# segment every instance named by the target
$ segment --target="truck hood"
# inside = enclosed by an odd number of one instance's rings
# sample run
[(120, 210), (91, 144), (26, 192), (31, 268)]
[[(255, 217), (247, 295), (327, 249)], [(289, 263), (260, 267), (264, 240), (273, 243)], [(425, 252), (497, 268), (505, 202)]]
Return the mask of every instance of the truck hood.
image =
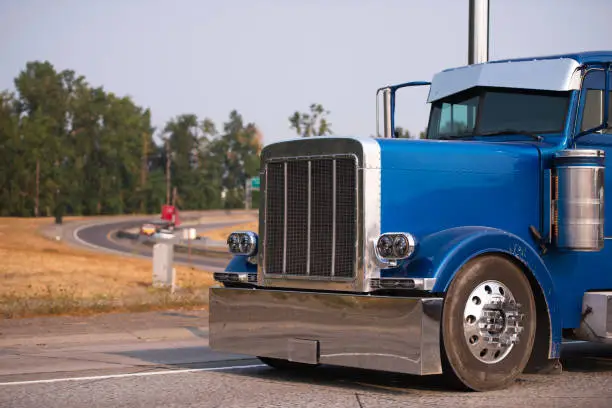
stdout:
[(450, 141), (387, 139), (377, 139), (381, 149), (381, 232), (410, 232), (418, 239), (435, 232), (458, 226), (485, 226), (503, 229), (528, 240), (530, 225), (540, 226), (540, 153), (538, 147), (528, 143), (504, 143), (469, 141)]

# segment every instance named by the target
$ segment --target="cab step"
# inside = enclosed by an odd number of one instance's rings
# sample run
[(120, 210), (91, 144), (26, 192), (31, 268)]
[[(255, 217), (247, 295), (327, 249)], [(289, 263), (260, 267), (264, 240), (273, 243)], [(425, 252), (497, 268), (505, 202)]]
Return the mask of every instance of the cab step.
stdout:
[(589, 341), (612, 342), (612, 291), (599, 291), (595, 292), (586, 292), (583, 297), (583, 302), (582, 309), (583, 317), (580, 330), (585, 338), (587, 336)]

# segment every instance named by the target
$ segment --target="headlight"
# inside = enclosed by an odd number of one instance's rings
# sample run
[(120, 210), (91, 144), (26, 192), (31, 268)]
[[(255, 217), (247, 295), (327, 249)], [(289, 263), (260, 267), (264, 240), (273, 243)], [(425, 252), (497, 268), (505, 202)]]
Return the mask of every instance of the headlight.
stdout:
[(411, 251), (409, 242), (407, 237), (403, 235), (399, 235), (394, 238), (393, 243), (393, 256), (397, 258), (404, 258), (410, 255)]
[(253, 256), (257, 250), (258, 237), (256, 233), (248, 231), (237, 231), (239, 232), (234, 232), (229, 235), (227, 241), (228, 246), (231, 253), (239, 255)]
[(410, 233), (385, 233), (379, 237), (375, 245), (377, 257), (386, 262), (399, 260), (408, 258), (413, 255), (416, 244), (415, 238)]
[(380, 257), (387, 258), (387, 257), (391, 257), (393, 254), (393, 239), (388, 236), (384, 235), (379, 238), (377, 245), (377, 249)]

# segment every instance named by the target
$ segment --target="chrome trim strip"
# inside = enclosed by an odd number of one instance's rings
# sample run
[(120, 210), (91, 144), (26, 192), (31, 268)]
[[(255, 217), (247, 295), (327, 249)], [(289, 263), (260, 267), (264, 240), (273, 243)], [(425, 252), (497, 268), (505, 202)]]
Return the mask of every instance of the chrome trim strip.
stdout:
[(582, 71), (581, 67), (578, 67), (572, 74), (569, 82), (570, 84), (569, 86), (571, 90), (580, 90), (582, 86)]
[(215, 272), (213, 276), (214, 280), (223, 283), (237, 283), (235, 282), (244, 283), (256, 283), (257, 279), (256, 273), (238, 272)]
[(336, 166), (337, 164), (336, 159), (333, 159), (332, 176), (332, 241), (331, 264), (331, 276), (335, 278), (335, 263), (336, 241), (336, 196), (337, 192), (336, 179)]
[(361, 252), (364, 259), (358, 276), (362, 278), (358, 285), (358, 291), (366, 292), (370, 290), (370, 280), (376, 278), (380, 278), (380, 268), (378, 264), (373, 244), (380, 234), (381, 228), (381, 151), (380, 146), (377, 140), (373, 138), (359, 139), (362, 145), (364, 158), (362, 173), (363, 177), (363, 185), (362, 234), (363, 238)]
[(418, 288), (422, 290), (431, 291), (435, 285), (436, 281), (436, 278), (418, 278), (420, 279), (415, 279), (415, 284)]
[[(399, 277), (401, 278), (389, 277), (372, 280), (372, 289), (379, 289), (392, 290), (395, 288), (387, 288), (380, 285), (375, 285), (376, 282), (393, 281), (408, 282), (412, 282), (414, 286), (412, 289), (417, 290), (431, 291), (435, 284), (437, 278), (407, 278)], [(397, 289), (403, 289), (402, 287)]]
[(308, 236), (307, 241), (307, 265), (306, 274), (310, 276), (310, 267), (311, 233), (311, 194), (312, 172), (312, 162), (310, 159), (308, 162), (308, 205), (307, 228), (307, 232)]
[(434, 75), (429, 91), (427, 102), (431, 102), (476, 86), (485, 86), (560, 91), (579, 90), (579, 84), (575, 74), (580, 65), (576, 60), (568, 58), (560, 58), (558, 59), (544, 59), (536, 60), (486, 63), (469, 65), (442, 71)]
[[(354, 153), (347, 152), (343, 153), (332, 153), (328, 154), (308, 155), (302, 155), (280, 156), (268, 159), (266, 163), (281, 162), (285, 162), (301, 160), (306, 160), (310, 161), (318, 159), (341, 158), (355, 158), (358, 162), (358, 156)], [(323, 137), (317, 137), (317, 139), (321, 139)]]
[(594, 158), (605, 157), (605, 151), (598, 149), (587, 149), (582, 148), (578, 149), (568, 149), (559, 151), (555, 153), (555, 157), (564, 157), (562, 158), (571, 157), (585, 157)]
[[(268, 279), (281, 280), (285, 280), (302, 281), (308, 284), (308, 282), (320, 281), (321, 282), (336, 282), (341, 283), (343, 282), (350, 283), (354, 282), (354, 278), (333, 276), (323, 276), (311, 275), (307, 276), (303, 275), (292, 275), (288, 274), (286, 275), (272, 274), (265, 277)], [(307, 288), (309, 285), (303, 286), (295, 286), (292, 284), (291, 288), (295, 287), (296, 288), (300, 287)]]
[[(442, 373), (440, 349), (440, 326), (443, 298), (431, 298), (320, 293), (284, 290), (222, 288), (210, 288), (209, 343), (211, 350), (284, 359), (289, 359), (291, 355), (310, 362), (421, 375)], [(295, 339), (308, 340), (303, 348), (295, 343)], [(316, 342), (318, 352), (314, 352), (314, 344), (310, 342)]]

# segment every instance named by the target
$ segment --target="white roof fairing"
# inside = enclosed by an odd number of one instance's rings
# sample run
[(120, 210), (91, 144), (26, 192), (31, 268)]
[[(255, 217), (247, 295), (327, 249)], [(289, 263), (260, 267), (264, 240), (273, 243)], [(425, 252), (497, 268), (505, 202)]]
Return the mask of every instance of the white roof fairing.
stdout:
[(476, 64), (443, 71), (434, 75), (430, 88), (427, 102), (431, 102), (476, 86), (504, 87), (525, 89), (559, 91), (577, 90), (580, 86), (580, 72), (576, 70), (580, 65), (576, 60), (569, 58), (560, 58), (558, 59), (548, 59), (521, 61), (514, 61)]

